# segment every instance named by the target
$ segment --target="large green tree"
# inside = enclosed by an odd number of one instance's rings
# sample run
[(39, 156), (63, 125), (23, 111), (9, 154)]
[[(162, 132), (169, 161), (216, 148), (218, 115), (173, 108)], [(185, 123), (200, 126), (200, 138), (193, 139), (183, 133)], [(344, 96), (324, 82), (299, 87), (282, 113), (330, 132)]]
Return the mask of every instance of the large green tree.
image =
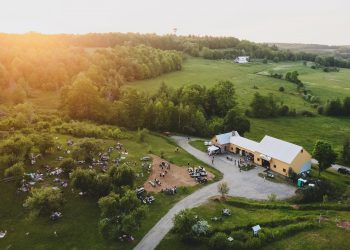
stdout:
[(46, 215), (58, 210), (62, 208), (64, 202), (61, 190), (57, 189), (55, 189), (52, 187), (43, 187), (39, 188), (33, 188), (30, 194), (24, 203), (26, 208), (27, 206), (31, 211), (33, 213), (37, 215), (41, 214)]
[(249, 132), (250, 130), (250, 121), (246, 118), (239, 114), (235, 109), (231, 109), (226, 115), (224, 119), (224, 130), (227, 131), (233, 131), (233, 130), (237, 131), (243, 136), (245, 132)]
[(342, 160), (344, 163), (345, 164), (350, 164), (350, 142), (349, 138), (345, 138), (343, 142), (343, 148), (341, 154)]
[(120, 166), (114, 166), (110, 167), (108, 171), (108, 175), (110, 176), (112, 185), (113, 185), (116, 190), (120, 190), (123, 187), (133, 187), (134, 183), (136, 179), (135, 171), (129, 166), (126, 164), (124, 164)]
[(67, 108), (69, 116), (75, 119), (87, 119), (99, 121), (103, 121), (106, 120), (107, 115), (110, 114), (110, 107), (108, 104), (108, 102), (101, 97), (97, 87), (93, 84), (91, 80), (83, 74), (79, 74), (68, 91), (63, 92), (62, 101), (64, 106)]
[(119, 195), (113, 192), (106, 196), (99, 199), (98, 204), (101, 210), (101, 219), (99, 222), (99, 229), (104, 238), (111, 239), (116, 239), (122, 234), (133, 234), (137, 230), (138, 230), (143, 220), (146, 216), (146, 207), (142, 205), (134, 191), (129, 190), (123, 195)]
[(333, 150), (331, 145), (327, 142), (320, 140), (318, 140), (315, 144), (313, 149), (312, 156), (318, 161), (319, 173), (319, 177), (321, 173), (322, 172), (328, 168), (334, 163), (335, 163), (337, 156), (336, 152)]

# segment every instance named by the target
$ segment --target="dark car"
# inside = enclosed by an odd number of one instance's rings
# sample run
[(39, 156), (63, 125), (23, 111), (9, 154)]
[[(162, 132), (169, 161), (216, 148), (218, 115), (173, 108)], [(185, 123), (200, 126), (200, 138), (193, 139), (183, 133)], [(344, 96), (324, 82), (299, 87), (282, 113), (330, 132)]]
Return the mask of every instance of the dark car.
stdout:
[(350, 175), (350, 170), (346, 168), (340, 167), (342, 168), (338, 168), (337, 172), (338, 170), (338, 173)]

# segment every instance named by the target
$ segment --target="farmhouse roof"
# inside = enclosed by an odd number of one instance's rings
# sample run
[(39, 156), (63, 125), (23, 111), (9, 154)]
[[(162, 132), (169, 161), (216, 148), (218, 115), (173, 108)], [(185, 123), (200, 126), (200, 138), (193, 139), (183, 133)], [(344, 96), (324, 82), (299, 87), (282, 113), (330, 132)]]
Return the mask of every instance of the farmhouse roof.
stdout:
[(234, 144), (238, 146), (240, 146), (253, 152), (258, 150), (260, 144), (252, 140), (248, 139), (244, 137), (238, 136), (232, 136), (230, 139), (230, 143)]
[(221, 134), (216, 136), (218, 143), (222, 145), (231, 143), (244, 148), (253, 152), (258, 152), (262, 155), (259, 156), (264, 159), (269, 159), (273, 158), (289, 164), (291, 163), (303, 148), (301, 146), (291, 143), (266, 135), (259, 143), (255, 141), (240, 136), (237, 131)]
[(279, 139), (269, 136), (266, 135), (259, 144), (257, 151), (271, 157), (289, 164), (291, 163), (302, 149), (302, 147)]
[(234, 132), (230, 132), (222, 134), (216, 135), (216, 138), (219, 144), (226, 144), (230, 143), (230, 140), (231, 136), (239, 135), (237, 131), (232, 131)]

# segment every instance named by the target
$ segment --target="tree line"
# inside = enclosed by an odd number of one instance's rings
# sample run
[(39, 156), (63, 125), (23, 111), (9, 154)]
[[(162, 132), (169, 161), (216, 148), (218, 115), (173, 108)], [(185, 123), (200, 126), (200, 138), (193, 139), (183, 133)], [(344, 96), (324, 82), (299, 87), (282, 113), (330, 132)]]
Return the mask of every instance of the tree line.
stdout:
[(318, 65), (329, 67), (335, 67), (350, 68), (350, 61), (342, 59), (338, 56), (318, 56), (317, 54), (304, 52), (293, 52), (289, 50), (279, 49), (276, 45), (260, 44), (244, 40), (240, 40), (234, 37), (193, 36), (195, 35), (183, 36), (178, 36), (171, 34), (163, 35), (131, 33), (92, 33), (81, 35), (65, 34), (47, 35), (36, 33), (30, 33), (21, 35), (5, 34), (0, 34), (0, 45), (9, 47), (14, 46), (43, 48), (47, 48), (51, 46), (60, 47), (107, 48), (126, 45), (131, 46), (144, 45), (163, 50), (175, 50), (184, 52), (193, 56), (202, 56), (208, 59), (231, 59), (239, 55), (245, 55), (257, 58), (276, 61), (294, 61), (301, 60), (314, 62)]
[(54, 90), (58, 90), (63, 87), (68, 86), (82, 73), (86, 75), (103, 94), (111, 99), (115, 99), (121, 85), (128, 81), (144, 79), (153, 77), (172, 71), (181, 70), (183, 58), (181, 52), (162, 50), (143, 45), (133, 47), (129, 46), (119, 46), (112, 48), (95, 50), (91, 53), (80, 48), (53, 47), (45, 48), (37, 48), (25, 49), (16, 47), (0, 48), (0, 89), (2, 90), (0, 94), (0, 100), (10, 99), (15, 103), (23, 102), (26, 97), (31, 95), (31, 89)]
[(105, 98), (98, 90), (91, 80), (85, 76), (79, 76), (68, 90), (62, 93), (61, 104), (62, 108), (70, 118), (78, 120), (83, 120), (85, 119), (113, 124), (130, 129), (135, 130), (139, 128), (145, 128), (158, 131), (171, 131), (195, 135), (207, 136), (224, 131), (236, 130), (243, 134), (251, 129), (249, 121), (237, 111), (237, 105), (235, 99), (235, 90), (233, 84), (228, 81), (221, 81), (211, 88), (199, 85), (186, 85), (177, 89), (170, 88), (164, 82), (154, 95), (149, 95), (131, 88), (124, 90), (116, 100), (112, 101)]
[(325, 108), (324, 113), (329, 116), (343, 116), (350, 117), (350, 97), (346, 97), (342, 100), (341, 101), (338, 97), (337, 99), (328, 101)]

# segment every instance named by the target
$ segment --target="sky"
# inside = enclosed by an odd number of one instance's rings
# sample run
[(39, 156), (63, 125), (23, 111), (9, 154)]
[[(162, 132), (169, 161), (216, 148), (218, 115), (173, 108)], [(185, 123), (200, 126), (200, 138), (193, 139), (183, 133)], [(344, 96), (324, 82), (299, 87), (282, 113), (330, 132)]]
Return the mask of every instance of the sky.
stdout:
[(201, 35), (232, 36), (257, 42), (314, 43), (332, 45), (350, 45), (350, 0), (217, 0), (95, 0), (0, 0), (0, 32), (9, 33), (24, 33), (32, 31), (51, 34), (56, 33), (122, 32), (132, 32), (166, 34), (172, 32), (175, 27), (178, 35)]

